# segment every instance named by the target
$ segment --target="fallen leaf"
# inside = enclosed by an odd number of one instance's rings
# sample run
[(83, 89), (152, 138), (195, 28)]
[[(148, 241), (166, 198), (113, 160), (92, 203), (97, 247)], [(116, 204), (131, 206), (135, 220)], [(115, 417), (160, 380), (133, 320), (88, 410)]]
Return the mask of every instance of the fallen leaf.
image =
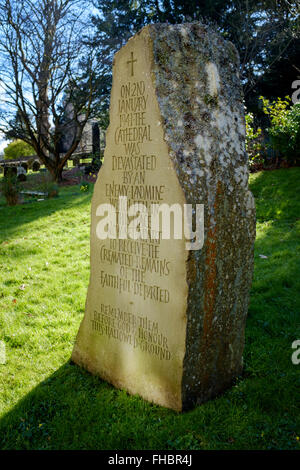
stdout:
[(15, 304), (17, 301), (18, 300), (14, 299), (11, 301)]

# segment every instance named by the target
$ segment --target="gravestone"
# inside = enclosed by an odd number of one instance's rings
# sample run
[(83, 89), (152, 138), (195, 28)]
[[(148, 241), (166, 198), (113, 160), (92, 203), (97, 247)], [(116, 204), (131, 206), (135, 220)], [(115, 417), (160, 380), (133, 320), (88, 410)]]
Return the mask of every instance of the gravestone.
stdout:
[[(255, 235), (255, 210), (253, 198), (248, 189), (248, 175), (242, 90), (239, 77), (239, 60), (235, 47), (200, 23), (178, 25), (150, 25), (142, 29), (114, 57), (110, 112), (110, 124), (107, 132), (104, 161), (95, 185), (91, 208), (90, 261), (91, 267), (85, 314), (78, 333), (72, 356), (73, 361), (112, 384), (155, 403), (180, 411), (210, 399), (229, 387), (241, 372), (245, 325), (253, 267), (253, 247)], [(126, 195), (129, 208), (133, 202), (143, 203), (147, 208), (153, 204), (179, 205), (192, 204), (196, 215), (196, 204), (204, 208), (204, 242), (200, 249), (192, 249), (184, 237), (165, 239), (159, 234), (151, 233), (151, 238), (134, 239), (127, 237), (100, 239), (99, 228), (104, 219), (101, 204), (112, 204), (118, 212), (118, 230), (126, 225), (125, 208), (119, 203)], [(113, 237), (116, 225), (109, 228)], [(140, 226), (147, 227), (146, 220)]]

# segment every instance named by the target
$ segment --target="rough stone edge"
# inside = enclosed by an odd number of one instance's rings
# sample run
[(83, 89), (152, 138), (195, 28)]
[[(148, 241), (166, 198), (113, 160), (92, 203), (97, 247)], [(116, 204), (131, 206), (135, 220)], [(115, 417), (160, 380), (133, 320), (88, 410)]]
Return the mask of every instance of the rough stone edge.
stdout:
[[(240, 306), (241, 314), (241, 321), (236, 325), (233, 319), (231, 323), (236, 327), (236, 336), (241, 335), (239, 343), (236, 347), (237, 351), (234, 365), (229, 372), (225, 372), (222, 377), (218, 377), (220, 370), (220, 365), (215, 374), (211, 369), (206, 372), (194, 372), (197, 367), (203, 367), (205, 360), (205, 355), (202, 344), (207, 344), (207, 340), (203, 338), (203, 333), (206, 313), (202, 311), (200, 318), (194, 307), (197, 294), (190, 291), (198, 284), (198, 298), (199, 302), (203, 301), (209, 304), (204, 297), (204, 291), (208, 286), (205, 278), (199, 270), (199, 266), (204, 265), (203, 253), (190, 252), (187, 262), (187, 267), (189, 290), (188, 309), (187, 313), (186, 352), (184, 363), (184, 375), (182, 383), (183, 409), (187, 409), (197, 403), (201, 403), (217, 395), (232, 384), (235, 377), (242, 372), (242, 354), (244, 347), (244, 332), (249, 300), (249, 291), (252, 279), (253, 271), (255, 228), (255, 210), (253, 197), (248, 189), (248, 174), (247, 163), (248, 159), (244, 148), (244, 161), (237, 172), (244, 170), (240, 182), (243, 186), (244, 194), (240, 194), (243, 204), (240, 213), (246, 208), (250, 227), (244, 227), (249, 236), (250, 246), (248, 252), (248, 258), (244, 264), (243, 274), (245, 278), (240, 297), (244, 296), (244, 305)], [(242, 91), (238, 73), (239, 59), (235, 47), (207, 27), (200, 23), (181, 25), (162, 25), (158, 24), (147, 26), (152, 41), (154, 64), (158, 64), (156, 72), (156, 92), (160, 110), (166, 124), (171, 122), (169, 115), (170, 107), (166, 110), (164, 100), (169, 100), (170, 94), (167, 86), (165, 94), (161, 89), (160, 84), (162, 76), (161, 71), (161, 61), (157, 61), (157, 53), (162, 51), (156, 44), (166, 44), (164, 34), (166, 30), (185, 34), (186, 28), (193, 28), (212, 38), (226, 51), (235, 63), (235, 71), (237, 76), (236, 87), (237, 94), (242, 102)], [(165, 127), (165, 139), (168, 144), (171, 157), (181, 185), (185, 180), (185, 174), (189, 169), (185, 159), (180, 151), (171, 147), (170, 143), (174, 143), (174, 135)], [(215, 192), (215, 196), (212, 201), (206, 201), (210, 206), (210, 213), (214, 212), (215, 205), (222, 193), (222, 180), (220, 180)], [(189, 180), (183, 187), (187, 202), (196, 202), (190, 192), (191, 185)], [(205, 103), (207, 107), (215, 105), (213, 97), (209, 96), (209, 101)], [(228, 357), (233, 355), (227, 351), (233, 345), (229, 344), (227, 348), (225, 368), (228, 364)], [(209, 244), (209, 234), (206, 233), (205, 253)], [(244, 119), (244, 115), (240, 101), (239, 117)], [(238, 268), (234, 281), (239, 277), (240, 268)], [(242, 300), (236, 299), (233, 307)], [(243, 128), (242, 137), (244, 139), (245, 130)], [(195, 323), (199, 330), (195, 332)], [(182, 94), (177, 92), (178, 96), (182, 97)], [(214, 345), (209, 345), (212, 350)], [(209, 272), (206, 277), (210, 277)], [(202, 382), (204, 376), (204, 385)], [(177, 139), (182, 142), (181, 138)]]

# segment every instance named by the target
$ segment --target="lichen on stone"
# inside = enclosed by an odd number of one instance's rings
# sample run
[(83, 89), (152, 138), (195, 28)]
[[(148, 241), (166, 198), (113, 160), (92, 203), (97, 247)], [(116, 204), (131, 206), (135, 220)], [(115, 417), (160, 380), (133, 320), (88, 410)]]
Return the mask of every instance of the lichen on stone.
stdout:
[(169, 154), (184, 192), (187, 203), (203, 203), (205, 207), (205, 242), (202, 250), (190, 252), (187, 264), (187, 280), (189, 287), (187, 315), (187, 334), (182, 393), (184, 407), (207, 400), (229, 386), (235, 376), (241, 372), (244, 343), (244, 331), (253, 267), (253, 248), (255, 233), (255, 209), (252, 195), (248, 189), (248, 171), (245, 147), (245, 127), (242, 88), (239, 76), (239, 59), (235, 47), (205, 25), (197, 22), (180, 25), (151, 25), (146, 28), (152, 42), (154, 61), (153, 67), (157, 98), (164, 123), (165, 139), (169, 147)]

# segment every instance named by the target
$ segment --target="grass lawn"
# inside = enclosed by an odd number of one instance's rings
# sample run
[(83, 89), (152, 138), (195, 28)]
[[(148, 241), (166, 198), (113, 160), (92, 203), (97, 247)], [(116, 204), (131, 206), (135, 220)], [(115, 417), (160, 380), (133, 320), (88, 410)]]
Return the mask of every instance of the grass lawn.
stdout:
[(257, 232), (254, 278), (246, 330), (245, 364), (244, 373), (233, 387), (220, 397), (182, 414), (148, 403), (115, 388), (70, 363), (72, 347), (83, 314), (89, 275), (89, 233), (91, 193), (81, 193), (78, 185), (62, 188), (58, 198), (6, 208), (1, 198), (0, 215), (0, 338), (6, 345), (7, 363), (0, 366), (0, 449), (277, 449), (300, 449), (300, 420), (299, 405), (300, 365), (293, 365), (291, 360), (293, 340), (300, 339), (300, 214), (300, 167), (283, 170), (262, 172), (251, 175), (251, 188), (256, 199), (257, 211)]

